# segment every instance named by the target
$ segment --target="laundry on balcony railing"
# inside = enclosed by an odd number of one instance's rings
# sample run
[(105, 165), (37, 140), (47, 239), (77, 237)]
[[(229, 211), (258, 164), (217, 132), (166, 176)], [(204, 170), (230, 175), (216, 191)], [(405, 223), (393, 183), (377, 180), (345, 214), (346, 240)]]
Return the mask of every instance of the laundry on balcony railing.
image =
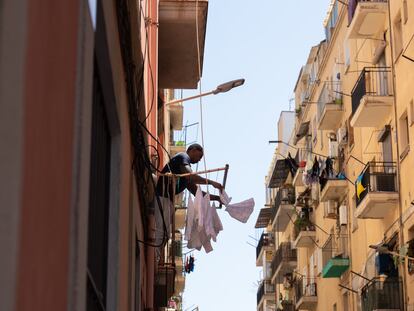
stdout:
[(367, 195), (368, 193), (373, 192), (397, 192), (396, 169), (396, 164), (393, 162), (369, 162), (361, 173), (357, 178), (355, 183), (356, 201), (357, 207)]
[(297, 277), (295, 283), (295, 288), (296, 300), (298, 301), (303, 297), (316, 297), (317, 295), (317, 289), (316, 278), (301, 277)]

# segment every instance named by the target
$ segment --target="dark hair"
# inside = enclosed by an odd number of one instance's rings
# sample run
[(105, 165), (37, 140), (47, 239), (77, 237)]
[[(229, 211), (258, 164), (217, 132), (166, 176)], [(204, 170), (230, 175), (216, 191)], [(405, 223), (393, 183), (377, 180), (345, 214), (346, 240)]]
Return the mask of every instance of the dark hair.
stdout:
[(194, 143), (195, 144), (191, 144), (187, 149), (187, 153), (188, 152), (194, 149), (199, 151), (203, 152), (203, 148), (200, 144)]

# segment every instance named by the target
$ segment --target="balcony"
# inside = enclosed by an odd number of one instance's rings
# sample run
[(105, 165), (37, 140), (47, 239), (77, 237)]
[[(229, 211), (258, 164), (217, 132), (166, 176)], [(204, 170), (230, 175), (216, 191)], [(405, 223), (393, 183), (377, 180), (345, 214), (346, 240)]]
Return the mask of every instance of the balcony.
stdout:
[(269, 300), (274, 301), (275, 299), (275, 286), (268, 280), (263, 280), (260, 285), (257, 292), (257, 304), (258, 308), (262, 305), (264, 300)]
[(169, 298), (173, 295), (174, 291), (175, 269), (174, 267), (167, 265), (162, 265), (164, 266), (159, 266), (155, 276), (155, 293), (154, 300), (156, 307), (166, 307)]
[(311, 247), (315, 245), (316, 232), (315, 231), (315, 225), (311, 222), (309, 218), (310, 208), (303, 207), (301, 212), (298, 216), (294, 222), (294, 234), (293, 238), (294, 238), (293, 248), (304, 248)]
[(375, 38), (384, 30), (386, 18), (388, 10), (388, 0), (350, 0), (348, 3), (348, 19), (349, 27), (348, 38), (355, 39), (362, 39)]
[[(174, 253), (175, 260), (174, 260), (176, 267), (182, 269), (184, 265), (183, 262), (183, 255), (182, 251), (183, 247), (183, 243), (181, 239), (179, 240), (177, 240), (173, 241)], [(177, 239), (177, 234), (176, 237)]]
[(356, 194), (356, 217), (364, 219), (382, 219), (392, 210), (397, 208), (399, 199), (396, 176), (396, 165), (392, 162), (369, 162), (366, 167), (359, 176), (356, 182), (355, 188)]
[(352, 113), (351, 126), (356, 127), (373, 127), (377, 128), (383, 126), (387, 118), (391, 114), (393, 103), (392, 80), (390, 67), (365, 67), (362, 71), (351, 93), (352, 105)]
[(362, 311), (386, 310), (390, 310), (394, 311), (399, 310), (405, 310), (404, 306), (402, 281), (401, 278), (389, 278), (383, 279), (377, 278), (370, 282), (362, 288), (361, 293)]
[(324, 245), (322, 249), (322, 261), (323, 265), (322, 274), (322, 278), (338, 278), (349, 268), (350, 264), (347, 248), (348, 246), (348, 239), (347, 235), (335, 236), (330, 235), (327, 241)]
[(313, 309), (316, 305), (318, 301), (317, 294), (317, 289), (316, 278), (311, 278), (301, 277), (296, 280), (295, 286), (296, 302), (296, 309), (300, 310), (303, 309), (308, 310)]
[(276, 196), (274, 204), (274, 208), (272, 212), (271, 220), (273, 229), (277, 232), (283, 232), (286, 228), (290, 221), (290, 220), (295, 212), (294, 204), (295, 204), (295, 187), (283, 187), (279, 189), (279, 190)]
[(319, 197), (320, 202), (326, 202), (330, 200), (334, 200), (338, 201), (339, 200), (345, 196), (347, 192), (348, 181), (345, 179), (334, 178), (330, 178), (321, 182), (321, 192), (320, 199)]
[[(205, 40), (208, 5), (208, 0), (186, 0), (182, 1), (174, 0), (161, 0), (159, 3), (159, 87), (166, 89), (196, 89), (200, 78), (199, 67), (199, 57), (200, 59), (200, 66), (202, 71)], [(196, 25), (199, 27), (197, 32)], [(199, 46), (196, 45), (198, 40)]]
[(297, 264), (297, 253), (296, 249), (291, 249), (291, 242), (282, 242), (279, 246), (272, 261), (271, 266), (271, 271), (273, 271), (272, 282), (279, 284), (283, 284), (283, 276), (288, 273), (292, 273)]
[(342, 119), (343, 113), (343, 105), (341, 91), (341, 85), (339, 81), (331, 81), (329, 82), (325, 82), (324, 86), (318, 101), (317, 108), (318, 130), (324, 130), (335, 131), (337, 130)]
[(187, 151), (186, 150), (186, 148), (185, 141), (179, 140), (177, 141), (172, 141), (170, 145), (170, 155), (171, 157), (177, 154), (178, 153)]
[(263, 255), (265, 255), (265, 252), (273, 250), (274, 246), (274, 239), (272, 234), (263, 232), (259, 240), (258, 244), (256, 248), (256, 266), (260, 266), (262, 265)]

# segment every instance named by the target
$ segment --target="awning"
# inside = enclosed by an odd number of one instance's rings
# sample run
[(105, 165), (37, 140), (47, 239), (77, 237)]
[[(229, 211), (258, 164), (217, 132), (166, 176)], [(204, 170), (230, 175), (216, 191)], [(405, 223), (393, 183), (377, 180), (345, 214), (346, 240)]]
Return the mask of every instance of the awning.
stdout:
[(296, 135), (294, 139), (294, 144), (295, 144), (305, 136), (308, 134), (309, 129), (310, 121), (305, 122), (301, 123), (297, 131), (296, 130)]
[(285, 159), (280, 159), (275, 162), (275, 163), (270, 180), (269, 181), (268, 187), (271, 188), (276, 188), (282, 186), (285, 182), (288, 176), (290, 167)]
[(273, 208), (264, 208), (262, 209), (261, 209), (258, 217), (256, 223), (255, 228), (264, 228), (268, 226), (272, 213)]

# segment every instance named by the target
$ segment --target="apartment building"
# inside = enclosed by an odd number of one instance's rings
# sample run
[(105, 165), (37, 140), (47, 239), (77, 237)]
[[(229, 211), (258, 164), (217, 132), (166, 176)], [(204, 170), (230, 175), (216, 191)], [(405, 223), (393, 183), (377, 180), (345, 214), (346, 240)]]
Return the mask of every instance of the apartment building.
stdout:
[(168, 155), (186, 147), (174, 139), (174, 131), (182, 130), (183, 106), (167, 104), (174, 96), (174, 89), (196, 88), (201, 75), (208, 4), (207, 0), (191, 1), (58, 1), (4, 0), (0, 5), (0, 140), (2, 145), (0, 155), (0, 207), (1, 213), (0, 310), (54, 310), (180, 310), (185, 279), (182, 273), (181, 238), (182, 216), (179, 209), (166, 218), (165, 225), (171, 234), (156, 246), (156, 212), (154, 186), (155, 168), (162, 168), (168, 160)]
[[(413, 93), (410, 89), (414, 78), (413, 46), (414, 28), (414, 1), (361, 1), (331, 1), (324, 23), (326, 37), (318, 44), (311, 48), (306, 63), (300, 70), (295, 89), (295, 125), (288, 140), (280, 139), (274, 154), (281, 154), (271, 165), (266, 181), (267, 193), (267, 207), (261, 210), (256, 224), (256, 228), (264, 228), (263, 236), (272, 237), (265, 257), (256, 263), (270, 270), (269, 284), (273, 285), (273, 294), (265, 308), (258, 302), (258, 310), (286, 310), (285, 306), (294, 310), (414, 310), (413, 273), (413, 261), (409, 259), (413, 253), (413, 212), (412, 185), (410, 178), (413, 158), (410, 152), (410, 139), (414, 133), (412, 129)], [(289, 151), (282, 154), (281, 149)]]

